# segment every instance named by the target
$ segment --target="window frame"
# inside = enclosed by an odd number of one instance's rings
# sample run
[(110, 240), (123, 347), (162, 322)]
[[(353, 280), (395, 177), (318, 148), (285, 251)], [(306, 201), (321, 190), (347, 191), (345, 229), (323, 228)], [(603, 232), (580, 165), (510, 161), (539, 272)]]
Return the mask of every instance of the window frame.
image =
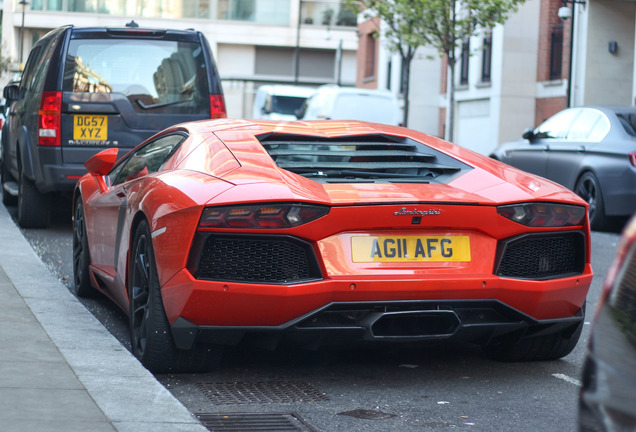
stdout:
[[(168, 138), (171, 138), (175, 136), (180, 136), (181, 138), (172, 148), (166, 156), (162, 160), (159, 166), (153, 170), (148, 170), (147, 175), (159, 172), (166, 163), (178, 150), (183, 143), (188, 138), (188, 134), (182, 131), (178, 131), (165, 134), (134, 149), (118, 162), (110, 171), (107, 175), (110, 187), (117, 186), (140, 177), (134, 176), (131, 178), (132, 175), (141, 171), (145, 168), (147, 169), (147, 165), (133, 172), (127, 172), (126, 168), (131, 161), (141, 152), (145, 150), (147, 155), (151, 153), (147, 149)], [(122, 173), (128, 174), (124, 177)]]

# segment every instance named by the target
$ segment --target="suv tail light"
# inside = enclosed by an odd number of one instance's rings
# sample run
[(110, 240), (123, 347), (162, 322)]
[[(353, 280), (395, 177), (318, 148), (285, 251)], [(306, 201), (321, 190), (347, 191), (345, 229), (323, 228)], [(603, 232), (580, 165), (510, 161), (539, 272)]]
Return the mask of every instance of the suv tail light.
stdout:
[(227, 113), (223, 94), (210, 94), (210, 118), (214, 119), (217, 118), (227, 118)]
[(62, 93), (54, 91), (43, 91), (39, 113), (38, 126), (38, 145), (43, 146), (61, 146), (61, 141), (60, 127), (61, 123), (61, 107)]
[(632, 153), (629, 156), (631, 164), (636, 167), (636, 152)]

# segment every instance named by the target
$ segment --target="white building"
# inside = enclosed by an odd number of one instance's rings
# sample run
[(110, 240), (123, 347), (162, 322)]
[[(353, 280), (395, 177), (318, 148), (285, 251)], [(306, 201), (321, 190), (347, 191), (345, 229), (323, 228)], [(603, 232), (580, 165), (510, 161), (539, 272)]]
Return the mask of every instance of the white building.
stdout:
[[(26, 62), (30, 48), (47, 31), (62, 25), (122, 27), (132, 19), (142, 27), (190, 29), (202, 30), (210, 42), (224, 86), (229, 117), (249, 117), (255, 88), (263, 82), (292, 82), (316, 84), (339, 82), (346, 84), (354, 84), (356, 71), (356, 52), (358, 44), (355, 13), (350, 12), (338, 1), (315, 0), (311, 1), (295, 0), (29, 0), (24, 8), (19, 0), (4, 0), (2, 20), (2, 37), (3, 53), (18, 62)], [(295, 61), (299, 52), (299, 63)]]

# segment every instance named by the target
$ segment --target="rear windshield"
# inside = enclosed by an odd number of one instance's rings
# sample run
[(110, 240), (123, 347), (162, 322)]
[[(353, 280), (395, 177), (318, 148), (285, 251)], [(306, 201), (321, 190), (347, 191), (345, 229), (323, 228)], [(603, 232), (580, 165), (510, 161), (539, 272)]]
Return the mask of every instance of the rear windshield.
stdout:
[(629, 113), (618, 113), (616, 114), (627, 133), (632, 136), (636, 136), (636, 113)]
[(119, 39), (71, 39), (65, 67), (63, 87), (64, 91), (91, 93), (119, 93), (128, 98), (136, 111), (144, 113), (179, 113), (183, 114), (196, 113), (201, 114), (209, 112), (209, 93), (204, 54), (200, 44), (191, 42), (159, 40)]

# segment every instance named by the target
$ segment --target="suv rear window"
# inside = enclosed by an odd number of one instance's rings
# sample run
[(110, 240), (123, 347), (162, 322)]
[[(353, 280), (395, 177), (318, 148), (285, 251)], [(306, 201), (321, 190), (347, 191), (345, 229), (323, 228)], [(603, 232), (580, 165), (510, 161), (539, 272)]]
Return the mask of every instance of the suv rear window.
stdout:
[(63, 91), (70, 92), (99, 93), (121, 93), (127, 97), (136, 111), (141, 113), (166, 114), (176, 113), (183, 114), (195, 113), (200, 114), (209, 113), (209, 93), (204, 56), (201, 44), (192, 42), (160, 40), (124, 39), (73, 39), (70, 43), (64, 71)]

